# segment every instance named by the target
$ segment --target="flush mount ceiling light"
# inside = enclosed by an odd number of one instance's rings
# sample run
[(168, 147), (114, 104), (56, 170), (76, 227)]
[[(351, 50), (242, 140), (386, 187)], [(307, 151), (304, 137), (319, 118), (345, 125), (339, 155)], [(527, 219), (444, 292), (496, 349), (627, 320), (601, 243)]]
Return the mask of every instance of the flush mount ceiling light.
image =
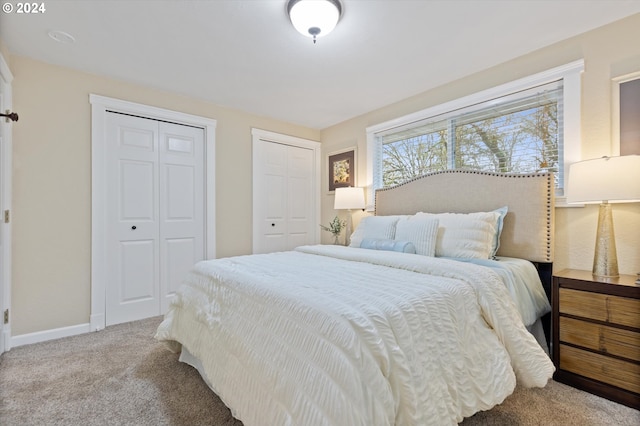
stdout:
[(288, 0), (287, 5), (287, 12), (295, 29), (305, 36), (313, 38), (315, 44), (317, 37), (324, 36), (331, 32), (335, 27), (342, 13), (342, 7), (339, 0)]
[(52, 39), (58, 42), (66, 44), (71, 44), (75, 43), (75, 38), (71, 35), (70, 34), (63, 31), (57, 30), (52, 30), (48, 32), (48, 36)]

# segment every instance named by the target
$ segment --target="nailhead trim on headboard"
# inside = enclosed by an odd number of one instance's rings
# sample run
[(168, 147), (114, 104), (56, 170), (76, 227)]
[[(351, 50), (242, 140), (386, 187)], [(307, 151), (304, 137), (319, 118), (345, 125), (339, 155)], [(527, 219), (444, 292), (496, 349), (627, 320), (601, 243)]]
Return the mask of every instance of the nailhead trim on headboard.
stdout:
[[(517, 174), (513, 173), (506, 174), (502, 173), (461, 169), (434, 172), (417, 177), (396, 186), (376, 190), (375, 210), (378, 212), (378, 193), (382, 193), (400, 188), (417, 181), (428, 179), (434, 176), (446, 174), (459, 175), (480, 175), (519, 180), (532, 178), (545, 180), (544, 184), (546, 187), (546, 197), (544, 204), (547, 214), (543, 216), (542, 211), (537, 217), (542, 220), (544, 216), (546, 230), (543, 235), (541, 227), (537, 232), (539, 236), (545, 235), (546, 255), (546, 259), (541, 259), (542, 255), (542, 246), (538, 245), (539, 249), (537, 259), (528, 259), (531, 260), (549, 262), (553, 262), (553, 232), (555, 191), (554, 178), (552, 173), (547, 171), (538, 173)], [(523, 194), (523, 204), (526, 203), (526, 194)], [(539, 194), (543, 188), (539, 187), (537, 194)], [(541, 207), (539, 202), (537, 208)], [(499, 203), (499, 199), (495, 202)]]

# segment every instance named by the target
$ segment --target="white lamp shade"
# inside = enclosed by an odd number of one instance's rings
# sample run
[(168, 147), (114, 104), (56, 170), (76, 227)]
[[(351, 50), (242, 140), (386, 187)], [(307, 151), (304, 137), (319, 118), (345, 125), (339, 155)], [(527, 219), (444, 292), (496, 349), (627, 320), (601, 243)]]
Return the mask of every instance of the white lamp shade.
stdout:
[(344, 187), (342, 188), (336, 188), (335, 192), (334, 209), (338, 210), (359, 209), (363, 209), (365, 206), (364, 192), (363, 188), (357, 187)]
[(288, 8), (291, 21), (296, 30), (305, 36), (314, 38), (324, 36), (330, 33), (335, 27), (340, 17), (341, 9), (340, 3), (336, 0), (332, 1), (328, 0), (300, 0), (296, 1), (290, 1)]
[(620, 202), (640, 202), (640, 155), (629, 155), (616, 157), (605, 157), (582, 161), (570, 165), (567, 193), (567, 202), (588, 204), (606, 201), (611, 203)]

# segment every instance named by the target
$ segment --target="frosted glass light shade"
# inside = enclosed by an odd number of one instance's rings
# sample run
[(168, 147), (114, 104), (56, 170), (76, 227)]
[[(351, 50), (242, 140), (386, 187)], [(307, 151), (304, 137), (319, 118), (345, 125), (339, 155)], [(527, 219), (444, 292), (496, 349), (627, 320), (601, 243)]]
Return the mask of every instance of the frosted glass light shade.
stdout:
[(334, 207), (335, 210), (364, 209), (365, 205), (364, 192), (363, 188), (357, 187), (345, 187), (341, 188), (336, 188), (335, 192)]
[(287, 10), (294, 28), (303, 35), (313, 38), (315, 43), (316, 38), (324, 36), (330, 33), (335, 27), (340, 17), (342, 10), (341, 3), (337, 0), (289, 0), (287, 6)]
[(616, 157), (605, 157), (577, 162), (570, 165), (567, 193), (567, 203), (583, 203), (588, 204), (606, 201), (611, 203), (626, 202), (640, 202), (640, 155), (629, 155)]

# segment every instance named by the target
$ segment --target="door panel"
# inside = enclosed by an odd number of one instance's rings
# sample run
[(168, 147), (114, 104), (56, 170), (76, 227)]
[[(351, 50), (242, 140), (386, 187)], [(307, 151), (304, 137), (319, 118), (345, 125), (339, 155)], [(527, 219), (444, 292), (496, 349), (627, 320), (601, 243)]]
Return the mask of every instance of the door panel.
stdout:
[[(5, 233), (9, 226), (9, 224), (4, 222), (4, 217), (0, 221), (0, 313), (4, 312), (8, 305), (4, 303), (5, 293), (5, 285), (9, 286), (5, 282), (5, 265), (4, 265), (7, 255), (4, 250), (4, 245), (6, 238)], [(5, 190), (6, 184), (4, 180), (6, 175), (4, 170), (6, 162), (4, 157), (5, 153), (5, 148), (2, 135), (2, 129), (0, 129), (0, 214), (4, 216), (5, 204)], [(3, 318), (0, 318), (0, 356), (5, 350), (5, 337), (4, 322)], [(3, 111), (2, 106), (2, 94), (0, 90), (0, 111)], [(0, 85), (2, 83), (0, 79)]]
[(153, 192), (156, 169), (155, 162), (149, 161), (138, 161), (120, 160), (118, 166), (120, 172), (119, 181), (120, 187), (119, 192), (121, 199), (119, 203), (119, 218), (120, 222), (124, 221), (141, 220), (153, 221), (155, 216), (155, 197)]
[[(153, 240), (140, 240), (136, 241), (125, 241), (121, 242), (120, 253), (120, 260), (118, 268), (121, 272), (119, 289), (120, 293), (118, 298), (121, 304), (133, 303), (150, 300), (157, 298), (157, 291), (155, 284), (157, 280), (157, 273), (155, 270), (155, 262), (156, 242)], [(150, 316), (156, 315), (155, 309), (149, 312)]]
[(108, 266), (106, 296), (106, 325), (110, 325), (144, 318), (159, 314), (160, 306), (159, 290), (156, 285), (159, 265), (158, 212), (158, 159), (158, 125), (155, 121), (117, 114), (108, 113), (106, 130), (108, 149), (107, 160), (110, 177), (107, 190), (108, 220), (107, 226), (109, 238), (107, 250)]
[(259, 237), (254, 239), (254, 253), (262, 253), (289, 250), (301, 245), (314, 243), (314, 185), (314, 150), (305, 148), (260, 140), (255, 145), (254, 172), (257, 176), (254, 180), (254, 198), (257, 202), (254, 211), (261, 225), (254, 231), (260, 233)]
[(313, 243), (313, 230), (316, 225), (312, 223), (313, 211), (313, 204), (312, 200), (313, 188), (313, 151), (309, 149), (288, 146), (288, 183), (287, 202), (288, 224), (287, 251), (299, 246)]
[(264, 177), (266, 190), (262, 194), (262, 205), (266, 207), (263, 222), (264, 225), (263, 230), (264, 235), (268, 237), (268, 247), (266, 252), (281, 251), (285, 249), (286, 237), (286, 194), (284, 190), (286, 187), (286, 177), (279, 175), (266, 175)]
[(108, 168), (112, 174), (107, 191), (110, 208), (109, 219), (109, 234), (114, 236), (109, 243), (108, 253), (110, 269), (106, 294), (107, 298), (106, 325), (159, 315), (167, 311), (171, 298), (190, 269), (204, 257), (204, 129), (112, 113), (107, 113)]
[(178, 238), (165, 240), (166, 260), (167, 292), (168, 295), (174, 294), (188, 273), (192, 268), (197, 257), (196, 238)]
[(164, 178), (167, 183), (164, 189), (164, 195), (166, 198), (166, 219), (170, 221), (191, 220), (195, 220), (195, 206), (194, 193), (188, 189), (194, 188), (195, 182), (195, 171), (193, 166), (187, 166), (181, 165), (169, 164), (164, 167), (166, 175)]
[(286, 250), (286, 176), (287, 158), (286, 145), (265, 142), (261, 142), (257, 147), (257, 158), (264, 159), (259, 172), (262, 188), (258, 189), (260, 214), (262, 226), (257, 232), (262, 232), (261, 247), (254, 247), (254, 253), (265, 253)]
[[(154, 152), (156, 147), (156, 134), (157, 130), (153, 128), (147, 129), (141, 129), (133, 127), (128, 127), (124, 124), (118, 128), (119, 134), (118, 142), (121, 148), (132, 148), (131, 155), (135, 156), (135, 150), (141, 150), (141, 152)], [(131, 122), (131, 121), (140, 119), (133, 117), (128, 117), (129, 125), (135, 126), (136, 124)]]
[[(13, 123), (9, 120), (1, 119), (0, 124), (0, 354), (11, 348), (11, 324), (12, 320), (11, 307), (11, 301), (12, 269), (11, 265), (12, 229), (11, 218), (5, 223), (4, 216), (6, 210), (11, 217), (12, 202), (12, 129)], [(11, 82), (13, 77), (7, 67), (0, 67), (0, 111), (4, 113), (11, 110), (12, 104), (11, 99), (12, 87)], [(4, 323), (3, 317), (5, 310), (9, 310), (8, 323)], [(6, 65), (3, 57), (0, 52), (0, 62)]]
[[(8, 309), (8, 302), (5, 306), (5, 287), (8, 283), (5, 284), (5, 259), (7, 259), (7, 255), (4, 250), (4, 246), (6, 238), (5, 231), (10, 225), (4, 223), (5, 198), (6, 196), (5, 191), (8, 186), (5, 180), (10, 175), (4, 172), (7, 165), (5, 146), (3, 140), (3, 134), (7, 126), (0, 122), (0, 215), (2, 215), (2, 220), (0, 220), (0, 314), (3, 314), (0, 318), (0, 356), (5, 350), (5, 335), (3, 313), (5, 309)], [(5, 111), (3, 99), (3, 82), (0, 75), (0, 111)]]
[(160, 257), (162, 268), (160, 276), (161, 313), (165, 313), (175, 292), (188, 272), (196, 262), (204, 259), (204, 178), (204, 133), (203, 129), (162, 122), (159, 123), (160, 145), (159, 158), (161, 195), (160, 200), (160, 240), (161, 244)]

